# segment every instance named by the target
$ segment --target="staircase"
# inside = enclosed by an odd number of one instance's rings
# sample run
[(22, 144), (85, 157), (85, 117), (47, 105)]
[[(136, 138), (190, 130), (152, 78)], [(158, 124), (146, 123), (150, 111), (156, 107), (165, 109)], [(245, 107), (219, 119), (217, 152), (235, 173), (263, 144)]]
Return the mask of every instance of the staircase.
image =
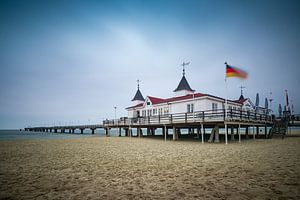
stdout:
[(273, 138), (273, 136), (281, 136), (282, 140), (285, 136), (287, 131), (288, 125), (288, 120), (287, 118), (283, 118), (277, 121), (275, 120), (273, 125), (271, 129), (270, 129), (268, 134), (267, 137), (269, 139)]

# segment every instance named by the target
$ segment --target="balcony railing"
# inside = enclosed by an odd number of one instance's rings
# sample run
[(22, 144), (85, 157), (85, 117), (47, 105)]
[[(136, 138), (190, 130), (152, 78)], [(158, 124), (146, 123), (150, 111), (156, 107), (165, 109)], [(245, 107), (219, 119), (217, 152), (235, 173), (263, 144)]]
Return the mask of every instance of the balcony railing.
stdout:
[(209, 110), (190, 113), (180, 113), (161, 115), (147, 116), (143, 116), (132, 118), (128, 118), (124, 117), (119, 119), (111, 120), (107, 120), (103, 121), (103, 125), (109, 126), (136, 125), (152, 125), (173, 124), (191, 123), (198, 122), (210, 122), (231, 121), (250, 122), (265, 123), (272, 122), (273, 118), (270, 114), (263, 114), (251, 111), (235, 110), (227, 110), (227, 117), (223, 108), (218, 110)]

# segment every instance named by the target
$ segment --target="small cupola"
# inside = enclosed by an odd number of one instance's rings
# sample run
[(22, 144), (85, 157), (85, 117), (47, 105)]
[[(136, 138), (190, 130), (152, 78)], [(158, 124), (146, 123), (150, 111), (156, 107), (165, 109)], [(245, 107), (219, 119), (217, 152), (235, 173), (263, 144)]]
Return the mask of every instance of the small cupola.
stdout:
[(191, 88), (185, 76), (185, 66), (190, 64), (190, 62), (185, 63), (184, 61), (181, 65), (182, 67), (183, 65), (183, 75), (180, 81), (178, 86), (177, 87), (174, 91), (176, 96), (181, 96), (194, 93), (196, 91), (192, 89)]
[(139, 104), (144, 102), (145, 100), (139, 88), (139, 86), (140, 80), (137, 80), (138, 85), (137, 86), (137, 91), (134, 97), (131, 101), (135, 104)]

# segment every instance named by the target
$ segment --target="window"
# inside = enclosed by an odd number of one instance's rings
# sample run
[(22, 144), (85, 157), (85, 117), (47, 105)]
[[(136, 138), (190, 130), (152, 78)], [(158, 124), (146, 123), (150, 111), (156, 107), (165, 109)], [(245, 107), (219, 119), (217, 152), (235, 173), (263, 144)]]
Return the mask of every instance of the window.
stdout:
[(212, 111), (217, 111), (218, 107), (217, 109), (217, 103), (212, 103)]
[(192, 113), (194, 110), (194, 104), (187, 104), (187, 113)]
[(164, 114), (168, 114), (169, 112), (169, 108), (168, 107), (164, 107)]
[(153, 109), (153, 115), (156, 115), (157, 113), (157, 109)]
[(163, 113), (163, 109), (161, 108), (159, 108), (159, 115), (162, 115)]
[(152, 103), (148, 102), (147, 101), (147, 105), (150, 105)]
[(142, 110), (142, 116), (146, 116), (146, 110)]
[(229, 106), (228, 109), (231, 110), (232, 108), (232, 106)]

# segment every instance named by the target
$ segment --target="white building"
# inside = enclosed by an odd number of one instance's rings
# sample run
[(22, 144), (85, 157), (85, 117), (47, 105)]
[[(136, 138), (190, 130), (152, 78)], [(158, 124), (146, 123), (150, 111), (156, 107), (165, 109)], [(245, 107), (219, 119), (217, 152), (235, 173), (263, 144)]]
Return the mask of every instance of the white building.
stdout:
[[(145, 100), (138, 86), (137, 92), (132, 100), (133, 102), (133, 106), (126, 108), (128, 112), (128, 118), (144, 117), (160, 115), (161, 116), (170, 114), (189, 113), (194, 113), (204, 111), (218, 112), (219, 111), (225, 109), (226, 102), (224, 98), (218, 97), (213, 95), (201, 93), (196, 93), (190, 86), (185, 76), (185, 72), (183, 69), (183, 75), (177, 87), (174, 91), (174, 97), (168, 98), (165, 99), (151, 96), (147, 96)], [(238, 110), (248, 111), (255, 111), (255, 107), (249, 98), (244, 98), (242, 94), (238, 100), (227, 100), (227, 107), (228, 111), (232, 110), (234, 113), (238, 113)], [(265, 110), (260, 108), (257, 112), (264, 115)]]

